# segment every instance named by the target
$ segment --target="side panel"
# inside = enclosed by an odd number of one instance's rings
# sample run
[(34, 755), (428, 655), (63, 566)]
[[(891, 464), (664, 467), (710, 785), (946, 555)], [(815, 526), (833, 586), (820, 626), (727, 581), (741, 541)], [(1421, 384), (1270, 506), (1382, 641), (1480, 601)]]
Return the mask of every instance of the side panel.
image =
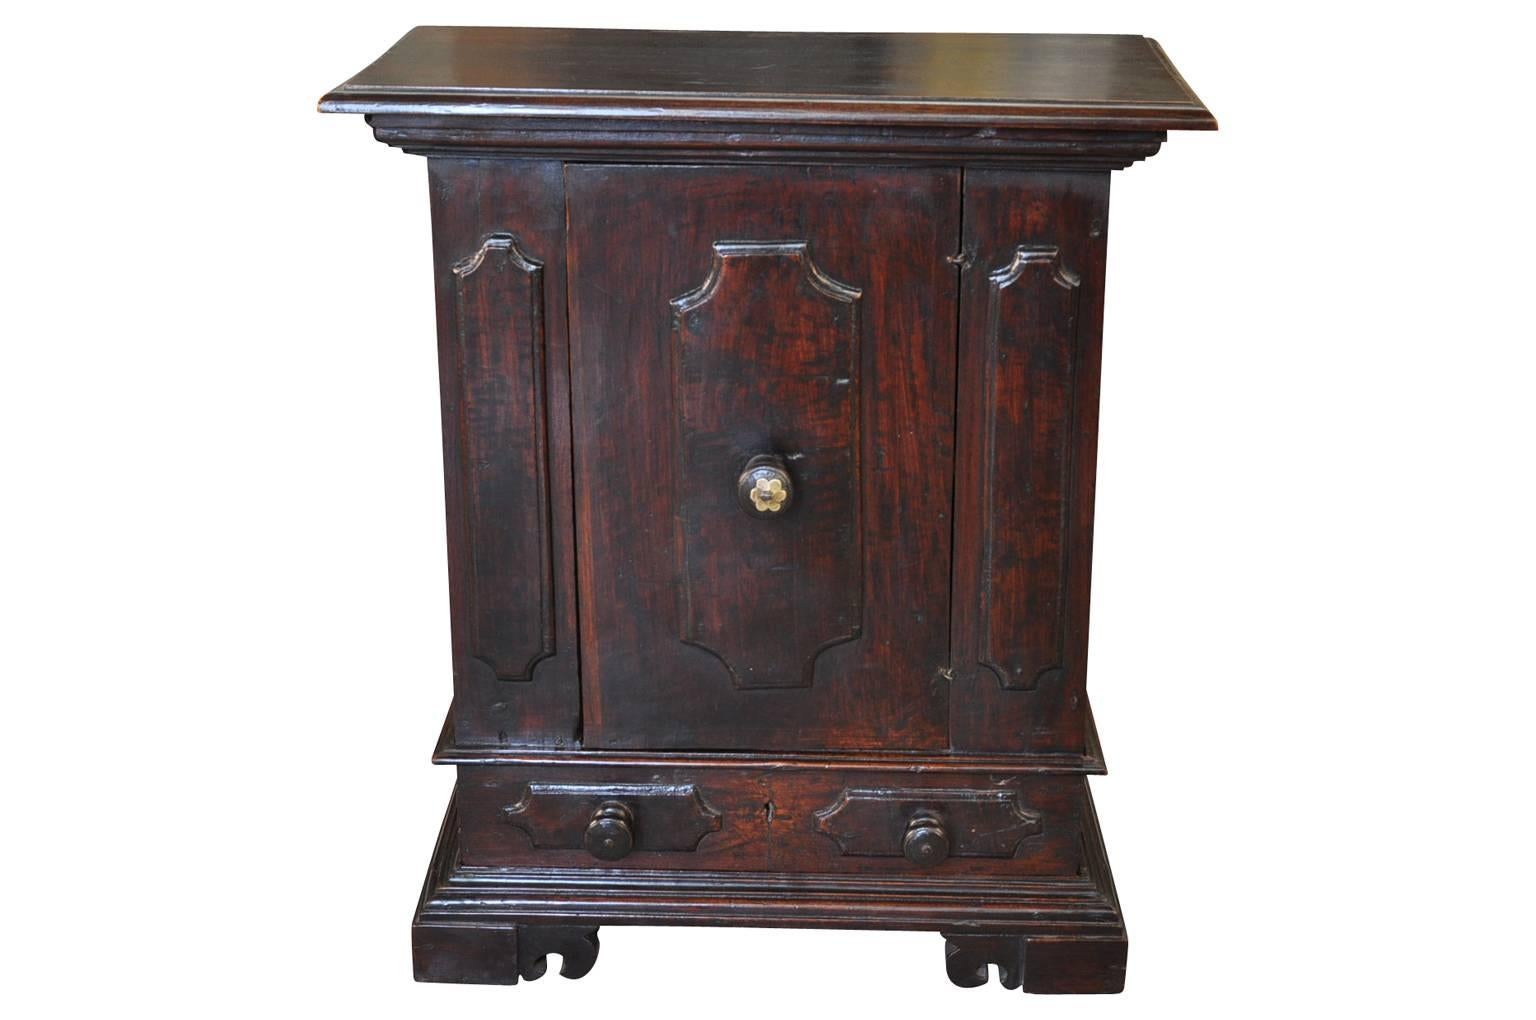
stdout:
[(966, 175), (964, 248), (970, 260), (962, 277), (951, 708), (952, 747), (968, 751), (1084, 751), (1085, 683), (1108, 174), (975, 171)]
[(429, 159), (437, 288), (455, 689), (454, 718), (458, 743), (571, 746), (579, 736), (580, 706), (571, 514), (563, 179), (559, 162)]
[[(959, 239), (959, 174), (952, 170), (736, 167), (568, 166), (575, 469), (583, 630), (584, 740), (587, 746), (715, 749), (942, 748), (948, 743), (948, 697), (941, 674), (947, 662), (954, 377), (955, 270), (947, 260)], [(752, 513), (739, 504), (738, 477), (759, 456), (778, 457), (793, 495), (781, 512)]]

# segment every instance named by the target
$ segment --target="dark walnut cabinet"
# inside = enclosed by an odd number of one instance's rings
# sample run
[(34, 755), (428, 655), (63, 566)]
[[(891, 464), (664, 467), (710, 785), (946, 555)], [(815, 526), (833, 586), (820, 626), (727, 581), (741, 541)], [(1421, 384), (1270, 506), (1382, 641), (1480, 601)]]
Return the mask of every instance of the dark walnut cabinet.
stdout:
[(1085, 777), (1103, 771), (1085, 687), (1101, 326), (1110, 172), (1155, 153), (1170, 129), (1216, 126), (1154, 41), (1134, 36), (810, 35), (419, 28), (320, 103), (323, 110), (364, 114), (378, 139), (427, 158), (433, 216), (455, 694), (435, 760), (458, 766), (458, 780), (413, 925), (418, 979), (506, 984), (541, 975), (550, 952), (577, 978), (594, 964), (600, 924), (772, 925), (931, 930), (943, 933), (950, 979), (974, 986), (997, 964), (1004, 984), (1042, 993), (1120, 990), (1128, 943)]

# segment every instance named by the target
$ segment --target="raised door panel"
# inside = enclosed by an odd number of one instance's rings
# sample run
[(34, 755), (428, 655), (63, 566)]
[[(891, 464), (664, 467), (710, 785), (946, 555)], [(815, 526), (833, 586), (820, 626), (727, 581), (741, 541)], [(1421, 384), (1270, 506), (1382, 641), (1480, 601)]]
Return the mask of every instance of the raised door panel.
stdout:
[[(676, 498), (682, 640), (715, 656), (738, 689), (811, 686), (821, 652), (861, 635), (863, 595), (860, 489), (860, 291), (826, 277), (813, 262), (806, 242), (717, 242), (710, 274), (701, 288), (673, 301), (673, 345), (679, 482)], [(757, 516), (744, 514), (738, 484), (747, 450), (781, 458), (787, 480), (747, 495)]]
[(959, 236), (958, 174), (952, 171), (568, 166), (576, 501), (583, 624), (584, 742), (593, 747), (756, 748), (940, 748), (948, 741), (947, 699), (940, 674), (946, 666), (954, 387), (955, 251)]
[(560, 163), (432, 159), (430, 169), (436, 263), (455, 683), (454, 726), (459, 744), (570, 746), (580, 737), (580, 701), (569, 483), (569, 420), (564, 289), (564, 194)]
[(1087, 627), (1103, 271), (1108, 191), (1107, 173), (967, 173), (962, 286), (956, 499), (956, 543), (951, 717), (953, 746), (959, 750), (1081, 752), (1085, 748)]

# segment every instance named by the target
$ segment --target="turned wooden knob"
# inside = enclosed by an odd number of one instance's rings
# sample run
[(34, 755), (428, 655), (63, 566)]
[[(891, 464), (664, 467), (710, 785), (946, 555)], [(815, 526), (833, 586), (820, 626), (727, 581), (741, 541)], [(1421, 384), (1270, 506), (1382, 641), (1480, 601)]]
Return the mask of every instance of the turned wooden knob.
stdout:
[(939, 864), (949, 856), (950, 841), (942, 822), (932, 814), (919, 814), (910, 821), (903, 841), (903, 852), (907, 859), (918, 866), (929, 867)]
[(737, 481), (737, 493), (740, 504), (751, 516), (762, 518), (780, 518), (792, 505), (794, 498), (793, 482), (782, 459), (769, 453), (755, 456), (748, 461)]
[(595, 810), (584, 834), (583, 846), (593, 856), (601, 860), (615, 861), (623, 858), (634, 848), (633, 813), (622, 802), (610, 801), (602, 804)]

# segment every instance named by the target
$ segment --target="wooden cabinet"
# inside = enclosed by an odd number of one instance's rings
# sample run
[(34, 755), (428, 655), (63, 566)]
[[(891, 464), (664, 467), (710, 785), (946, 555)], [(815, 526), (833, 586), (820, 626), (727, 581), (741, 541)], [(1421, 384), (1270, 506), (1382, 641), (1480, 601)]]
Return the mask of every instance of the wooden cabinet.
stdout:
[(436, 760), (458, 765), (459, 781), (414, 926), (418, 978), (515, 983), (558, 951), (573, 978), (594, 963), (600, 923), (750, 924), (912, 928), (944, 932), (950, 978), (975, 985), (998, 963), (1006, 985), (1034, 991), (1116, 991), (1122, 983), (1126, 938), (1084, 776), (1103, 771), (1085, 691), (1094, 471), (1109, 172), (1155, 152), (1169, 128), (1215, 126), (1154, 43), (1138, 37), (788, 35), (419, 28), (321, 103), (324, 110), (365, 113), (379, 139), (428, 157), (433, 211), (453, 629), (454, 703)]

